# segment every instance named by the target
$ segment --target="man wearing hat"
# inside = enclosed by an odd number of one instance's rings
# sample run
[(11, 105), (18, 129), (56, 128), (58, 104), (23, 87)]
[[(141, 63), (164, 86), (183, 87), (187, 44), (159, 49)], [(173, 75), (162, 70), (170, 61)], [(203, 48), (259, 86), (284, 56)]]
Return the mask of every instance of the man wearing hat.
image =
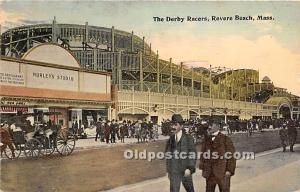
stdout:
[[(201, 147), (201, 153), (210, 153), (210, 158), (206, 158), (202, 155), (200, 158), (200, 162), (199, 167), (202, 171), (202, 175), (206, 180), (206, 192), (214, 192), (217, 184), (220, 192), (230, 192), (230, 178), (234, 175), (236, 166), (236, 160), (233, 156), (235, 149), (233, 144), (230, 138), (220, 132), (220, 124), (214, 120), (208, 129), (207, 134)], [(230, 153), (232, 157), (225, 156), (225, 153)], [(217, 158), (213, 157), (212, 158), (213, 154), (217, 154)]]
[(297, 129), (295, 123), (292, 121), (290, 121), (288, 125), (288, 138), (290, 146), (290, 152), (294, 152), (293, 147), (296, 142), (297, 138)]
[(192, 175), (195, 171), (196, 157), (197, 156), (194, 141), (192, 137), (184, 132), (183, 125), (184, 122), (182, 116), (179, 114), (174, 114), (172, 117), (172, 127), (175, 132), (170, 137), (166, 145), (166, 153), (170, 153), (172, 156), (171, 158), (167, 158), (166, 163), (167, 171), (170, 182), (170, 192), (179, 192), (181, 183), (182, 183), (184, 187), (187, 192), (194, 192), (194, 188), (192, 179)]
[(286, 124), (285, 122), (279, 132), (279, 134), (281, 142), (283, 148), (283, 152), (286, 152), (286, 147), (288, 140), (288, 130), (286, 128), (287, 125)]

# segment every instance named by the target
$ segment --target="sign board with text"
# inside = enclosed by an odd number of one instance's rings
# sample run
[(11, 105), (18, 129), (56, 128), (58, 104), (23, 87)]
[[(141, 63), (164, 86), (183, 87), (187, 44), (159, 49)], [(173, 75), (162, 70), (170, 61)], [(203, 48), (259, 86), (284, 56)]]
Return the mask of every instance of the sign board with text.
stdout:
[(67, 91), (89, 93), (110, 94), (110, 76), (103, 74), (99, 74), (93, 73), (74, 70), (70, 69), (58, 68), (52, 66), (38, 65), (26, 63), (5, 60), (1, 59), (0, 62), (0, 85), (19, 87), (45, 89), (63, 91)]

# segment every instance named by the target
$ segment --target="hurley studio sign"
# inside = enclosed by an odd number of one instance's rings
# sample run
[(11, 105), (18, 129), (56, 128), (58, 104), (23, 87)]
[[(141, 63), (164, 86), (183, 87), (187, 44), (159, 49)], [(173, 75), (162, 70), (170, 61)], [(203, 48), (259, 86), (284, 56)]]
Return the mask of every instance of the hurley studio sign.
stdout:
[(65, 81), (74, 81), (74, 77), (72, 76), (59, 74), (49, 73), (33, 72), (32, 75), (34, 78), (52, 79), (53, 79)]
[(28, 87), (39, 88), (44, 88), (60, 90), (77, 91), (78, 89), (78, 72), (70, 70), (54, 68), (42, 66), (28, 65), (27, 68), (27, 85)]

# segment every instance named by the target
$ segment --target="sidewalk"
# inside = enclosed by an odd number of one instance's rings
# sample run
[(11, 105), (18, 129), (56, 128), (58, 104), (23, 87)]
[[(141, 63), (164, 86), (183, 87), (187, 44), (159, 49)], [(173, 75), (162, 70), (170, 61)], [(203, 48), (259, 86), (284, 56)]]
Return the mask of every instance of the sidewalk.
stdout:
[[(137, 139), (135, 138), (126, 138), (124, 139), (125, 143), (121, 143), (121, 140), (117, 140), (116, 138), (116, 143), (111, 143), (107, 144), (106, 142), (102, 142), (98, 139), (96, 142), (94, 137), (89, 137), (91, 138), (83, 139), (79, 139), (76, 141), (75, 150), (79, 150), (92, 149), (102, 147), (108, 147), (119, 146), (124, 145), (137, 143)], [(169, 138), (169, 136), (167, 136), (159, 135), (158, 141), (163, 140), (165, 140)], [(152, 142), (156, 142), (154, 141), (149, 141)]]
[[(135, 138), (126, 138), (125, 136), (125, 143), (121, 143), (121, 141), (120, 140), (116, 140), (116, 143), (111, 143), (107, 144), (104, 142), (100, 142), (100, 140), (95, 141), (95, 137), (90, 136), (89, 138), (85, 139), (78, 139), (76, 142), (75, 150), (79, 150), (92, 149), (102, 147), (108, 147), (119, 146), (128, 144), (132, 144), (137, 143), (137, 139)], [(164, 136), (159, 133), (160, 134), (158, 140), (165, 140), (169, 138), (169, 136)], [(263, 131), (277, 131), (280, 129), (263, 129)], [(240, 134), (247, 134), (247, 132), (236, 132), (231, 135)], [(259, 134), (262, 132), (256, 131), (254, 131), (253, 134)], [(224, 134), (227, 134), (227, 132), (223, 131)], [(150, 141), (153, 142), (155, 141)]]
[[(233, 192), (247, 191), (251, 192), (264, 191), (268, 191), (272, 186), (275, 187), (272, 191), (289, 191), (298, 192), (300, 186), (298, 180), (300, 176), (298, 173), (300, 164), (299, 153), (282, 153), (281, 147), (256, 154), (256, 158), (255, 161), (244, 160), (242, 159), (237, 161), (237, 168), (236, 175), (232, 179), (231, 183)], [(156, 178), (143, 181), (137, 183), (120, 186), (109, 190), (102, 190), (102, 192), (152, 192), (169, 191), (169, 180), (166, 176)], [(205, 181), (202, 176), (202, 172), (196, 168), (196, 172), (193, 176), (195, 189), (205, 189)], [(300, 144), (296, 144), (295, 147), (298, 151)], [(276, 182), (273, 181), (279, 179), (284, 182)], [(180, 192), (185, 191), (182, 186)], [(288, 188), (297, 188), (292, 190)]]

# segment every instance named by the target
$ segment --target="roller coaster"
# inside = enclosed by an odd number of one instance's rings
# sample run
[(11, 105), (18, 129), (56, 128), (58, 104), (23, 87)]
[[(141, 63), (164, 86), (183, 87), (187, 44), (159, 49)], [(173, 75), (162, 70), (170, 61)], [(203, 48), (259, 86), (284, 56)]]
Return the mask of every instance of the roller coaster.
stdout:
[(83, 68), (86, 68), (91, 70), (112, 72), (112, 84), (120, 90), (130, 90), (192, 96), (201, 97), (258, 102), (264, 102), (273, 96), (287, 96), (298, 105), (299, 97), (294, 95), (289, 94), (286, 90), (274, 86), (272, 82), (262, 83), (259, 82), (259, 71), (251, 69), (228, 69), (221, 67), (208, 68), (198, 67), (189, 68), (182, 63), (178, 64), (173, 63), (171, 58), (167, 60), (160, 59), (158, 51), (154, 52), (151, 48), (151, 44), (147, 44), (144, 37), (140, 38), (132, 32), (118, 30), (113, 27), (109, 28), (92, 26), (86, 22), (85, 25), (71, 24), (58, 24), (55, 18), (52, 23), (23, 26), (10, 29), (1, 34), (1, 55), (11, 57), (21, 58), (30, 49), (38, 44), (49, 43), (55, 43), (69, 50), (75, 57)]

